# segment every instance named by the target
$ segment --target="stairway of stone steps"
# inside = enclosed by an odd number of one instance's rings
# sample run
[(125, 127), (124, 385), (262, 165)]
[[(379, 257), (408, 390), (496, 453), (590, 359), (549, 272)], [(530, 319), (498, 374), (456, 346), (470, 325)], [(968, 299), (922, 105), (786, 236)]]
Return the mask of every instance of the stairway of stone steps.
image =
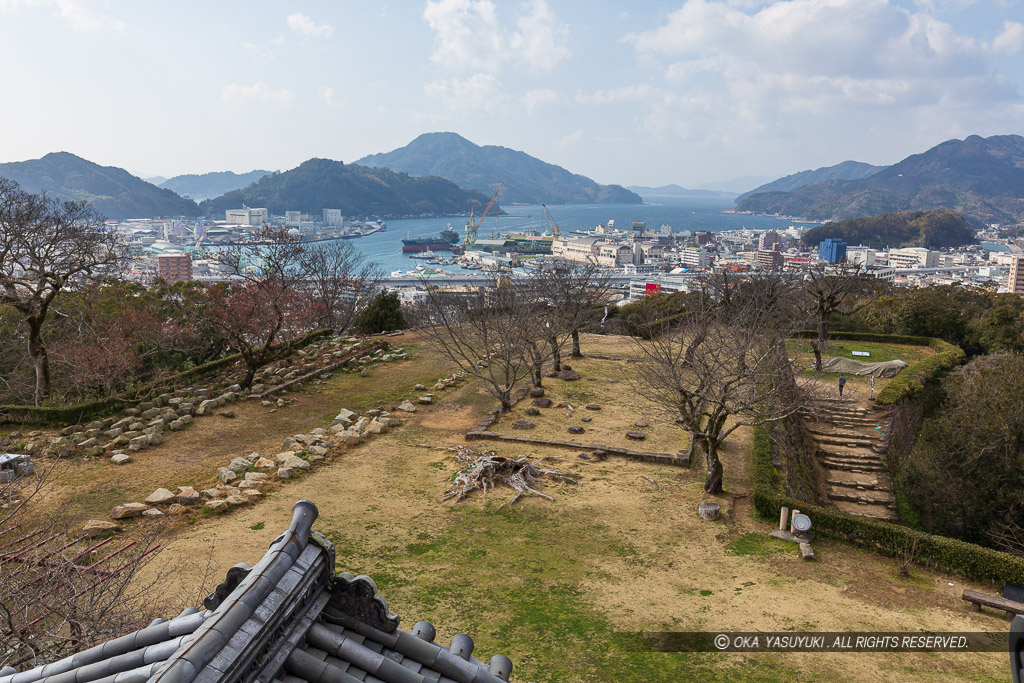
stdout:
[(837, 508), (849, 513), (898, 523), (892, 483), (886, 463), (887, 442), (882, 435), (888, 426), (890, 411), (879, 411), (869, 404), (863, 405), (851, 399), (820, 399), (801, 414), (805, 427), (817, 445), (815, 456), (819, 465), (821, 494)]

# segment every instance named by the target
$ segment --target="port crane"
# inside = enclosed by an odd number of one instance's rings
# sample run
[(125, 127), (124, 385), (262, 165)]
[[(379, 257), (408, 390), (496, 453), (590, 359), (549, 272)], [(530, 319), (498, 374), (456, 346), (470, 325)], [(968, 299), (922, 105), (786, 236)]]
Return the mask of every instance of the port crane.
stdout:
[(541, 203), (550, 226), (552, 231), (552, 235), (556, 238), (560, 236), (560, 232), (559, 227), (553, 220), (549, 211), (544, 203)]
[(475, 205), (471, 210), (471, 216), (465, 227), (465, 238), (463, 244), (468, 246), (476, 242), (479, 228), (481, 224), (488, 214), (494, 205), (498, 195), (503, 188), (504, 183), (501, 183), (487, 205), (479, 220), (474, 223), (474, 219)]

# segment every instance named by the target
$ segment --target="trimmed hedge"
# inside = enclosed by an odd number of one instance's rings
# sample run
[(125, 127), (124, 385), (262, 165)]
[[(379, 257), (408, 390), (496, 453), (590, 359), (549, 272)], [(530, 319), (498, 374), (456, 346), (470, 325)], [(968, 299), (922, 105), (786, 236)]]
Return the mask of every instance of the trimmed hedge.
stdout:
[[(923, 346), (930, 346), (933, 339), (929, 337), (905, 335), (896, 335), (862, 332), (837, 331), (828, 333), (828, 339), (858, 341), (878, 343), (901, 344)], [(817, 330), (803, 330), (794, 334), (793, 338), (804, 338), (813, 339), (817, 338)]]
[[(241, 359), (241, 354), (233, 354), (200, 365), (172, 376), (164, 378), (145, 386), (134, 393), (135, 399), (113, 397), (91, 402), (62, 406), (48, 406), (0, 405), (0, 424), (25, 424), (60, 426), (80, 423), (111, 414), (140, 402), (150, 395), (162, 393), (170, 387), (211, 374), (231, 365)], [(318, 339), (331, 335), (333, 331), (325, 328), (312, 331), (295, 339), (280, 347), (274, 358), (279, 358)]]
[(922, 389), (927, 383), (936, 379), (942, 374), (961, 364), (965, 357), (965, 352), (959, 347), (937, 338), (931, 338), (928, 344), (937, 353), (925, 357), (903, 370), (882, 389), (876, 398), (876, 403), (880, 405), (892, 405), (912, 396)]
[(772, 444), (768, 425), (755, 426), (751, 451), (753, 476), (752, 498), (758, 514), (771, 521), (778, 520), (781, 507), (796, 508), (812, 517), (815, 533), (840, 538), (874, 548), (889, 556), (902, 556), (916, 541), (916, 563), (936, 567), (974, 579), (1024, 583), (1024, 558), (951, 538), (924, 533), (907, 527), (854, 515), (835, 509), (792, 499), (778, 492), (776, 484), (777, 473), (772, 463)]

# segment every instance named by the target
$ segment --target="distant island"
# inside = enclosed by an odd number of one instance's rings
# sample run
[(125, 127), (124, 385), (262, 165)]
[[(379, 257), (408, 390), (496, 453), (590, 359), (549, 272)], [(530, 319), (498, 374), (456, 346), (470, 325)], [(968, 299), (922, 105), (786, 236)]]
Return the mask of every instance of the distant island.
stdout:
[(976, 226), (993, 223), (1014, 224), (1024, 220), (1024, 138), (1016, 134), (987, 137), (971, 136), (963, 140), (948, 140), (920, 154), (913, 155), (868, 177), (857, 180), (828, 180), (805, 185), (791, 191), (772, 191), (753, 194), (738, 202), (737, 209), (761, 213), (791, 215), (820, 220), (835, 220), (909, 210), (952, 209)]
[(181, 197), (170, 190), (157, 187), (117, 167), (102, 166), (67, 152), (49, 153), (40, 159), (0, 164), (0, 176), (15, 180), (24, 190), (35, 193), (46, 192), (61, 199), (89, 201), (100, 214), (111, 219), (164, 216), (197, 216), (200, 212), (195, 202)]
[(735, 197), (736, 193), (724, 191), (712, 190), (688, 189), (675, 184), (671, 184), (658, 187), (630, 186), (626, 188), (644, 198), (649, 197), (704, 197), (708, 198), (715, 197), (728, 198)]
[(976, 243), (973, 227), (959, 214), (949, 209), (936, 209), (928, 211), (906, 211), (870, 217), (861, 217), (826, 223), (805, 232), (801, 240), (812, 248), (827, 238), (841, 238), (849, 245), (864, 245), (878, 248), (889, 247), (925, 247), (931, 249), (953, 248)]
[(267, 175), (245, 188), (234, 190), (214, 199), (202, 202), (199, 207), (205, 215), (223, 217), (223, 211), (243, 206), (264, 207), (277, 216), (290, 209), (318, 215), (325, 208), (339, 208), (345, 216), (408, 216), (424, 214), (445, 215), (468, 213), (474, 205), (482, 208), (490, 199), (480, 192), (462, 189), (449, 180), (435, 176), (415, 177), (381, 168), (372, 168), (315, 157), (288, 171)]
[(215, 198), (233, 190), (244, 188), (272, 172), (267, 170), (255, 170), (250, 172), (240, 174), (229, 171), (179, 175), (156, 183), (160, 187), (169, 189), (180, 195), (188, 197), (196, 201)]
[(453, 132), (422, 134), (404, 147), (386, 153), (370, 155), (358, 160), (356, 164), (400, 171), (416, 176), (437, 176), (448, 179), (459, 186), (491, 195), (502, 182), (504, 187), (499, 200), (508, 203), (588, 204), (597, 203), (640, 204), (643, 198), (619, 185), (601, 185), (582, 175), (574, 174), (559, 166), (545, 162), (520, 151), (498, 146), (480, 146)]

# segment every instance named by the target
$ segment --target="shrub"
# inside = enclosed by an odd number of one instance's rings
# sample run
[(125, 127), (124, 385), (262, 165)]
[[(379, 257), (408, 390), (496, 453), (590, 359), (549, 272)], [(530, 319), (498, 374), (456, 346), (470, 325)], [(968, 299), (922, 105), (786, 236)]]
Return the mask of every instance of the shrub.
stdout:
[(959, 347), (939, 339), (933, 338), (928, 340), (928, 345), (937, 353), (925, 357), (904, 369), (881, 390), (876, 398), (876, 403), (880, 405), (890, 405), (898, 403), (916, 394), (928, 383), (936, 380), (943, 374), (963, 362), (965, 355), (964, 351)]

